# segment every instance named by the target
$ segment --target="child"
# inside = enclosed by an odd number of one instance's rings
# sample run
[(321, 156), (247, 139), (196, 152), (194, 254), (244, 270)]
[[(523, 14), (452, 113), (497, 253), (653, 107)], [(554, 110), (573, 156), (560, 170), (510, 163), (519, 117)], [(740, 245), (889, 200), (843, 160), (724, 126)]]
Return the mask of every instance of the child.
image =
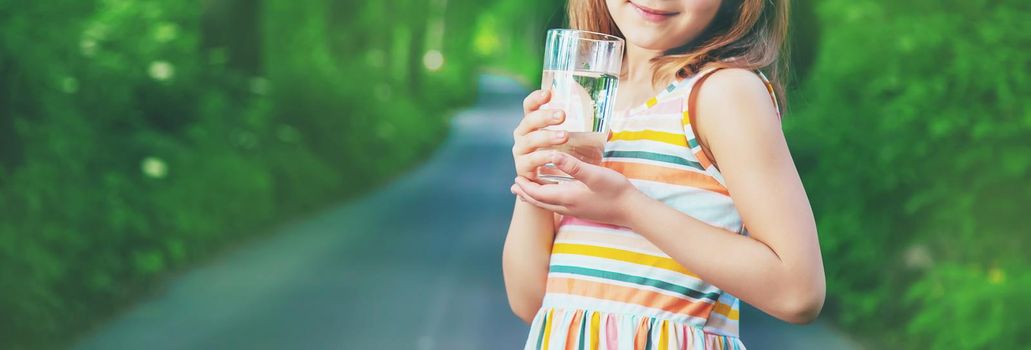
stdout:
[[(534, 91), (524, 101), (524, 119), (514, 131), (513, 153), (518, 176), (510, 190), (518, 196), (504, 249), (503, 270), (510, 305), (515, 314), (531, 325), (525, 349), (745, 349), (739, 336), (739, 298), (775, 317), (798, 325), (813, 321), (822, 309), (825, 293), (824, 273), (813, 215), (781, 130), (778, 95), (782, 96), (780, 50), (786, 37), (788, 0), (569, 0), (570, 27), (620, 36), (627, 42), (616, 105), (602, 166), (592, 165), (565, 154), (538, 149), (566, 141), (565, 133), (541, 128), (562, 122), (561, 111), (538, 109), (550, 99), (550, 91)], [(549, 162), (579, 180), (553, 184), (537, 181), (535, 168)], [(770, 72), (770, 81), (759, 69)]]

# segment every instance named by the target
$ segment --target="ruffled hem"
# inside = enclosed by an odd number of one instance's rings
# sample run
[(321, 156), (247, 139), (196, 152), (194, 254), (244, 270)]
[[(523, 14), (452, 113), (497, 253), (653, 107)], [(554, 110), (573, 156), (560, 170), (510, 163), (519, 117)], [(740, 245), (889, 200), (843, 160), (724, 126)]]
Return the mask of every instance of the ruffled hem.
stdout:
[(576, 308), (563, 308), (548, 307), (539, 309), (530, 326), (530, 330), (524, 350), (720, 350), (747, 350), (739, 337), (706, 332), (700, 327), (671, 320), (641, 315), (623, 314)]

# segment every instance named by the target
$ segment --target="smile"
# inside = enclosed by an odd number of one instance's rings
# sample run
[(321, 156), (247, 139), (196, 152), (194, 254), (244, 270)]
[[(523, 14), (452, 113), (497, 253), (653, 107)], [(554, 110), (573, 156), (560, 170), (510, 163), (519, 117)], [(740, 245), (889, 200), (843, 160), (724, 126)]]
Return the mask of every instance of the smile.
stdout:
[(628, 1), (643, 18), (649, 21), (656, 22), (660, 22), (670, 18), (678, 14), (680, 12), (670, 11), (665, 11), (642, 6), (635, 3), (631, 1)]

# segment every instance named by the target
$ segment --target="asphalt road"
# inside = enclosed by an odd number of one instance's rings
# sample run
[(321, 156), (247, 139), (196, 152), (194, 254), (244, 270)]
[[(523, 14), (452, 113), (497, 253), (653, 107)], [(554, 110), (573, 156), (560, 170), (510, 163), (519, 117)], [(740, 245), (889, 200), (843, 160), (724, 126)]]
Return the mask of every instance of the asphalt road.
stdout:
[[(529, 327), (511, 313), (506, 300), (501, 269), (501, 253), (514, 199), (508, 189), (514, 172), (510, 157), (511, 131), (521, 116), (520, 102), (527, 91), (509, 79), (484, 75), (478, 102), (455, 117), (449, 139), (426, 163), (379, 190), (278, 227), (270, 234), (246, 243), (191, 270), (172, 277), (157, 292), (76, 342), (76, 349), (522, 349)], [(742, 337), (749, 350), (804, 349), (860, 349), (846, 336), (821, 321), (803, 327), (783, 323), (747, 306), (742, 314)]]

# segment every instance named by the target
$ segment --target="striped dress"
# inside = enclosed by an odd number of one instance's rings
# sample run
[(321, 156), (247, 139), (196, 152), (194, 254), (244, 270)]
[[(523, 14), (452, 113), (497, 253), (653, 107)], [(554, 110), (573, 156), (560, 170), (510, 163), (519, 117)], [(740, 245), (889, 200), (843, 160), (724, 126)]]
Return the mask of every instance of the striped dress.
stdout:
[[(626, 228), (565, 216), (560, 222), (552, 249), (545, 296), (531, 323), (525, 349), (561, 350), (572, 349), (596, 350), (685, 349), (746, 349), (739, 338), (739, 299), (704, 281), (675, 261), (642, 236)], [(687, 112), (688, 97), (697, 80), (714, 70), (706, 70), (681, 80), (676, 80), (658, 95), (639, 106), (614, 116), (610, 122), (612, 133), (605, 146), (603, 165), (622, 173), (642, 192), (706, 223), (743, 235), (748, 234), (725, 185), (723, 178), (696, 142)], [(757, 71), (765, 83), (775, 103), (772, 86), (764, 75)]]

